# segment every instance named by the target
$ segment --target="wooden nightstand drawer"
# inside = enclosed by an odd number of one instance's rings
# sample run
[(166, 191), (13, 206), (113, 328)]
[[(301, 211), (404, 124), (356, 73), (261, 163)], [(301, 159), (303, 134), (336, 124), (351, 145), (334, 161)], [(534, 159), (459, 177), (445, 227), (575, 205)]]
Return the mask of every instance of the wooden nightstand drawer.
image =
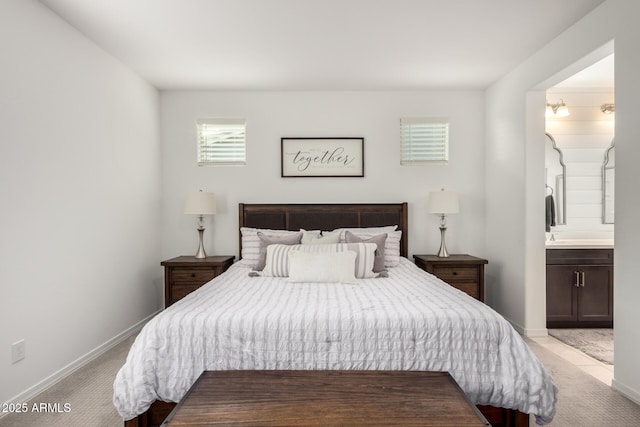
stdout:
[(473, 281), (476, 282), (478, 281), (478, 267), (458, 267), (454, 266), (452, 267), (434, 267), (434, 271), (433, 274), (437, 276), (443, 280), (447, 282)]
[(190, 293), (201, 287), (204, 283), (200, 284), (182, 284), (174, 283), (171, 290), (171, 299), (170, 303), (172, 304), (177, 301), (183, 298)]
[(478, 283), (449, 283), (455, 288), (460, 290), (477, 299), (480, 299), (479, 291), (479, 287)]
[(435, 255), (414, 255), (414, 259), (417, 266), (426, 271), (436, 276), (445, 282), (456, 288), (481, 301), (484, 301), (484, 264), (488, 264), (487, 260), (464, 254), (455, 254), (448, 257), (439, 257)]
[(182, 256), (161, 262), (161, 265), (165, 267), (165, 307), (168, 307), (224, 272), (233, 264), (234, 256), (212, 256), (200, 259), (190, 256)]
[(171, 273), (171, 277), (174, 284), (192, 284), (201, 285), (207, 282), (216, 277), (214, 268), (202, 269), (174, 268)]

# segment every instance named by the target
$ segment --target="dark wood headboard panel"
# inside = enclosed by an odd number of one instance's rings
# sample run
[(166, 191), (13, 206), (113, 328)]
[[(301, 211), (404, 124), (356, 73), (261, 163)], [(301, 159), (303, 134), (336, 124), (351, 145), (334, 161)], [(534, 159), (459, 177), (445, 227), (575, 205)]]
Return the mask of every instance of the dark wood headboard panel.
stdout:
[[(375, 227), (393, 225), (398, 225), (398, 230), (402, 230), (402, 235), (400, 251), (402, 256), (407, 256), (408, 250), (407, 238), (408, 232), (408, 211), (407, 202), (388, 204), (251, 204), (239, 203), (239, 227), (245, 227), (295, 230), (303, 229), (312, 230), (332, 230), (338, 228)], [(240, 256), (242, 247), (240, 234)]]

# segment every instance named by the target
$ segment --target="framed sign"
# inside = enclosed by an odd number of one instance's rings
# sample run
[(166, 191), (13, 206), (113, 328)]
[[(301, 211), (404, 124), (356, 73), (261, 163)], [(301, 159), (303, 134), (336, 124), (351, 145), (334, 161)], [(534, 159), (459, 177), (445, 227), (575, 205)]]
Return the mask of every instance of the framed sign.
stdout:
[(281, 177), (364, 177), (364, 138), (357, 138), (349, 137), (347, 138), (281, 138)]

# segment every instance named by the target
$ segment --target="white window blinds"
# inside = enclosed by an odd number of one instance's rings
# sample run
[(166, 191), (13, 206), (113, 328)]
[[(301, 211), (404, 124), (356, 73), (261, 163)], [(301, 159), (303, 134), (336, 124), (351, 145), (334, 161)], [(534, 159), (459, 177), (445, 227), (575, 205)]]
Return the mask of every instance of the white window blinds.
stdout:
[(197, 119), (198, 141), (198, 166), (215, 165), (246, 165), (246, 124), (244, 119)]
[(424, 164), (429, 163), (434, 164), (447, 164), (448, 160), (448, 130), (449, 126), (448, 119), (444, 118), (401, 118), (400, 122), (401, 132), (401, 165)]

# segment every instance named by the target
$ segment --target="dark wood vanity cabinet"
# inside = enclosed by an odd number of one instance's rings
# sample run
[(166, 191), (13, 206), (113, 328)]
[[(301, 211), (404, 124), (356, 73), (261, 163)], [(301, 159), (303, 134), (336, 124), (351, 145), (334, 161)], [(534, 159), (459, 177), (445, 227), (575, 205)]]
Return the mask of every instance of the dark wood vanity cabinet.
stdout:
[(546, 286), (547, 328), (575, 327), (613, 327), (613, 249), (546, 249)]

